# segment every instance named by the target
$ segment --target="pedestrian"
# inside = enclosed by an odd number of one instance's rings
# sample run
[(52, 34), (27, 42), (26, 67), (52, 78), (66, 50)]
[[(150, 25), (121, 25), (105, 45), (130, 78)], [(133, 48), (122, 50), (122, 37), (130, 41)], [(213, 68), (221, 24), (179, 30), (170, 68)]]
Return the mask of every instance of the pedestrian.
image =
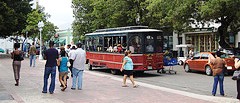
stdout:
[(68, 44), (65, 50), (67, 54), (70, 52), (71, 44)]
[[(57, 61), (59, 68), (60, 66), (59, 73), (59, 79), (61, 86), (62, 84), (62, 89), (60, 90), (64, 91), (67, 87), (67, 82), (68, 68), (67, 66), (68, 58), (66, 55), (66, 54), (65, 50), (64, 50), (60, 52), (60, 56), (62, 56), (58, 59), (58, 63)], [(64, 49), (64, 47), (60, 48), (63, 49)]]
[(35, 67), (36, 57), (36, 51), (37, 53), (36, 47), (33, 41), (31, 48), (30, 46), (30, 48), (29, 52), (30, 56), (30, 67), (31, 67), (33, 63), (33, 67)]
[[(60, 54), (60, 58), (62, 53), (65, 53), (66, 56), (67, 56), (65, 49), (63, 46), (60, 47), (60, 51), (59, 54)], [(58, 71), (60, 73), (60, 69), (61, 68), (60, 65), (58, 65)], [(64, 87), (64, 85), (61, 82), (60, 83), (61, 84), (60, 87)], [(62, 81), (64, 81), (64, 78), (62, 78)], [(69, 79), (69, 77), (67, 76), (67, 79)], [(66, 85), (67, 85), (67, 81), (66, 81)], [(60, 81), (60, 80), (59, 80)]]
[(68, 52), (69, 60), (70, 64), (71, 64), (69, 68), (69, 69), (71, 73), (71, 77), (73, 77), (72, 71), (74, 58), (74, 55), (73, 55), (76, 49), (75, 45), (74, 47), (73, 45), (72, 47), (69, 53)]
[[(240, 79), (236, 80), (237, 82), (237, 99), (239, 99), (240, 101)], [(236, 58), (235, 58), (234, 62), (235, 60), (235, 66), (236, 70), (239, 70), (240, 68), (240, 59)]]
[(120, 71), (123, 71), (124, 75), (123, 79), (123, 83), (122, 87), (129, 87), (126, 85), (126, 81), (127, 77), (129, 77), (132, 83), (134, 88), (138, 87), (139, 86), (135, 84), (133, 77), (133, 63), (131, 57), (130, 59), (131, 53), (130, 49), (129, 51), (128, 49), (125, 53), (125, 57), (123, 58), (122, 69), (121, 67)]
[(76, 51), (73, 54), (73, 66), (72, 70), (73, 76), (72, 85), (71, 89), (74, 90), (76, 89), (76, 82), (78, 79), (78, 90), (82, 90), (82, 84), (83, 78), (82, 80), (83, 74), (83, 72), (85, 68), (86, 57), (86, 53), (82, 48), (81, 49), (82, 45), (81, 43), (77, 43), (76, 47), (77, 45), (77, 47)]
[(24, 53), (20, 50), (17, 49), (20, 48), (20, 44), (19, 43), (15, 43), (14, 46), (14, 50), (11, 54), (11, 58), (13, 59), (12, 65), (13, 67), (14, 77), (16, 82), (15, 86), (19, 86), (20, 72), (21, 64), (21, 60), (22, 62), (24, 55), (23, 57)]
[(50, 48), (45, 51), (44, 56), (44, 57), (46, 61), (44, 73), (44, 84), (42, 93), (47, 93), (48, 80), (50, 73), (51, 75), (51, 81), (49, 89), (50, 94), (53, 94), (54, 93), (55, 85), (56, 70), (58, 55), (59, 57), (58, 52), (53, 46), (54, 46), (54, 42), (53, 41), (49, 41), (49, 46)]
[(212, 92), (212, 95), (215, 96), (216, 94), (218, 82), (219, 82), (220, 91), (220, 95), (222, 96), (226, 95), (224, 93), (224, 88), (223, 84), (224, 78), (224, 70), (226, 66), (226, 62), (221, 58), (220, 59), (221, 53), (222, 52), (218, 51), (215, 53), (215, 57), (217, 57), (209, 62), (213, 65), (213, 70), (212, 70), (213, 72), (214, 80)]
[(188, 54), (189, 59), (190, 58), (192, 58), (194, 54), (193, 49), (191, 47)]

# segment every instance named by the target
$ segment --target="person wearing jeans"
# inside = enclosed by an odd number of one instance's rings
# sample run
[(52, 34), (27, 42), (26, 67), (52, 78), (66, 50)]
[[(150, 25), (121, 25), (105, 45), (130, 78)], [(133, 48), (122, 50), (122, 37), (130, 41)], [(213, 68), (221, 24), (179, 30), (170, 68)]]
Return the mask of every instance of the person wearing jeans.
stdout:
[(32, 65), (33, 63), (33, 67), (35, 67), (36, 57), (36, 48), (34, 44), (34, 42), (33, 42), (31, 47), (30, 48), (29, 52), (30, 56), (30, 68)]
[(72, 86), (71, 89), (74, 90), (76, 89), (76, 82), (78, 79), (78, 90), (82, 90), (82, 84), (83, 78), (82, 80), (83, 74), (83, 72), (85, 68), (86, 56), (86, 52), (81, 48), (82, 44), (81, 43), (77, 43), (77, 48), (75, 52), (73, 54), (73, 66), (72, 70), (73, 74)]
[(224, 70), (226, 66), (226, 64), (225, 59), (224, 61), (221, 57), (220, 59), (221, 53), (220, 51), (217, 51), (215, 55), (216, 58), (213, 60), (208, 61), (213, 65), (213, 70), (212, 68), (214, 79), (213, 87), (212, 91), (212, 95), (215, 96), (216, 94), (218, 82), (219, 82), (220, 91), (220, 95), (222, 96), (226, 95), (224, 93), (223, 80), (224, 82)]
[(55, 83), (56, 71), (56, 67), (45, 67), (44, 75), (44, 79), (43, 93), (45, 92), (46, 94), (47, 92), (48, 80), (50, 73), (51, 75), (51, 81), (49, 89), (49, 92), (52, 94), (54, 92), (55, 88)]
[(50, 40), (49, 45), (50, 48), (44, 52), (44, 59), (46, 59), (46, 61), (44, 73), (44, 84), (42, 93), (47, 93), (48, 80), (50, 73), (51, 75), (51, 81), (49, 89), (50, 94), (53, 94), (55, 89), (55, 82), (56, 72), (57, 60), (59, 55), (57, 50), (53, 47), (54, 43), (55, 42), (51, 41)]
[(224, 92), (223, 83), (224, 79), (224, 75), (222, 72), (222, 74), (214, 76), (214, 82), (212, 91), (212, 95), (215, 96), (217, 89), (218, 81), (219, 83), (220, 91), (220, 95), (224, 96)]
[(83, 70), (79, 70), (75, 68), (72, 68), (73, 74), (73, 82), (72, 89), (75, 89), (76, 85), (76, 81), (78, 83), (77, 86), (78, 86), (78, 90), (81, 90), (82, 88), (82, 82)]

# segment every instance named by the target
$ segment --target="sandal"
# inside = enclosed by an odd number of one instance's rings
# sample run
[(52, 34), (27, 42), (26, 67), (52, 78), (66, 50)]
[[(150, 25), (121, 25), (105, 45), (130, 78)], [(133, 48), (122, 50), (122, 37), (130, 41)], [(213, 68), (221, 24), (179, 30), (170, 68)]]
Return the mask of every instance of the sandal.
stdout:
[(128, 87), (128, 85), (122, 85), (122, 87)]
[(66, 85), (65, 87), (60, 90), (62, 91), (66, 91), (64, 90), (68, 87)]
[(134, 85), (133, 88), (136, 88), (140, 85)]

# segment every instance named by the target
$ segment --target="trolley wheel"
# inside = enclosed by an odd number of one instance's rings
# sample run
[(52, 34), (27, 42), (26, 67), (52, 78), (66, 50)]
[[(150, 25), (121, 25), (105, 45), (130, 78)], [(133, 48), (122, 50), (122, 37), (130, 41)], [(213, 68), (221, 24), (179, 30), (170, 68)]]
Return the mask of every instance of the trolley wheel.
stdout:
[(89, 62), (88, 64), (88, 69), (91, 70), (92, 70), (92, 66)]
[(144, 71), (136, 71), (137, 74), (144, 74)]
[(117, 70), (111, 69), (111, 74), (115, 75), (118, 74), (119, 71)]

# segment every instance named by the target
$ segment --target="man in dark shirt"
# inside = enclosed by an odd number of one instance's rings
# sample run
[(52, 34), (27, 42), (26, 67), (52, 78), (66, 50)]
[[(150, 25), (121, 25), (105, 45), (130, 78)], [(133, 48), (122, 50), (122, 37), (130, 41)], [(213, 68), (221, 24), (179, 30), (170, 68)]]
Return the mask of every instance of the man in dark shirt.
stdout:
[(50, 40), (49, 45), (50, 48), (44, 52), (44, 59), (46, 59), (46, 61), (44, 73), (44, 84), (42, 93), (47, 93), (47, 87), (49, 75), (51, 74), (51, 81), (49, 89), (50, 94), (53, 94), (54, 93), (55, 85), (56, 70), (58, 55), (59, 57), (58, 51), (54, 48), (53, 47), (54, 43), (55, 42), (51, 41)]

